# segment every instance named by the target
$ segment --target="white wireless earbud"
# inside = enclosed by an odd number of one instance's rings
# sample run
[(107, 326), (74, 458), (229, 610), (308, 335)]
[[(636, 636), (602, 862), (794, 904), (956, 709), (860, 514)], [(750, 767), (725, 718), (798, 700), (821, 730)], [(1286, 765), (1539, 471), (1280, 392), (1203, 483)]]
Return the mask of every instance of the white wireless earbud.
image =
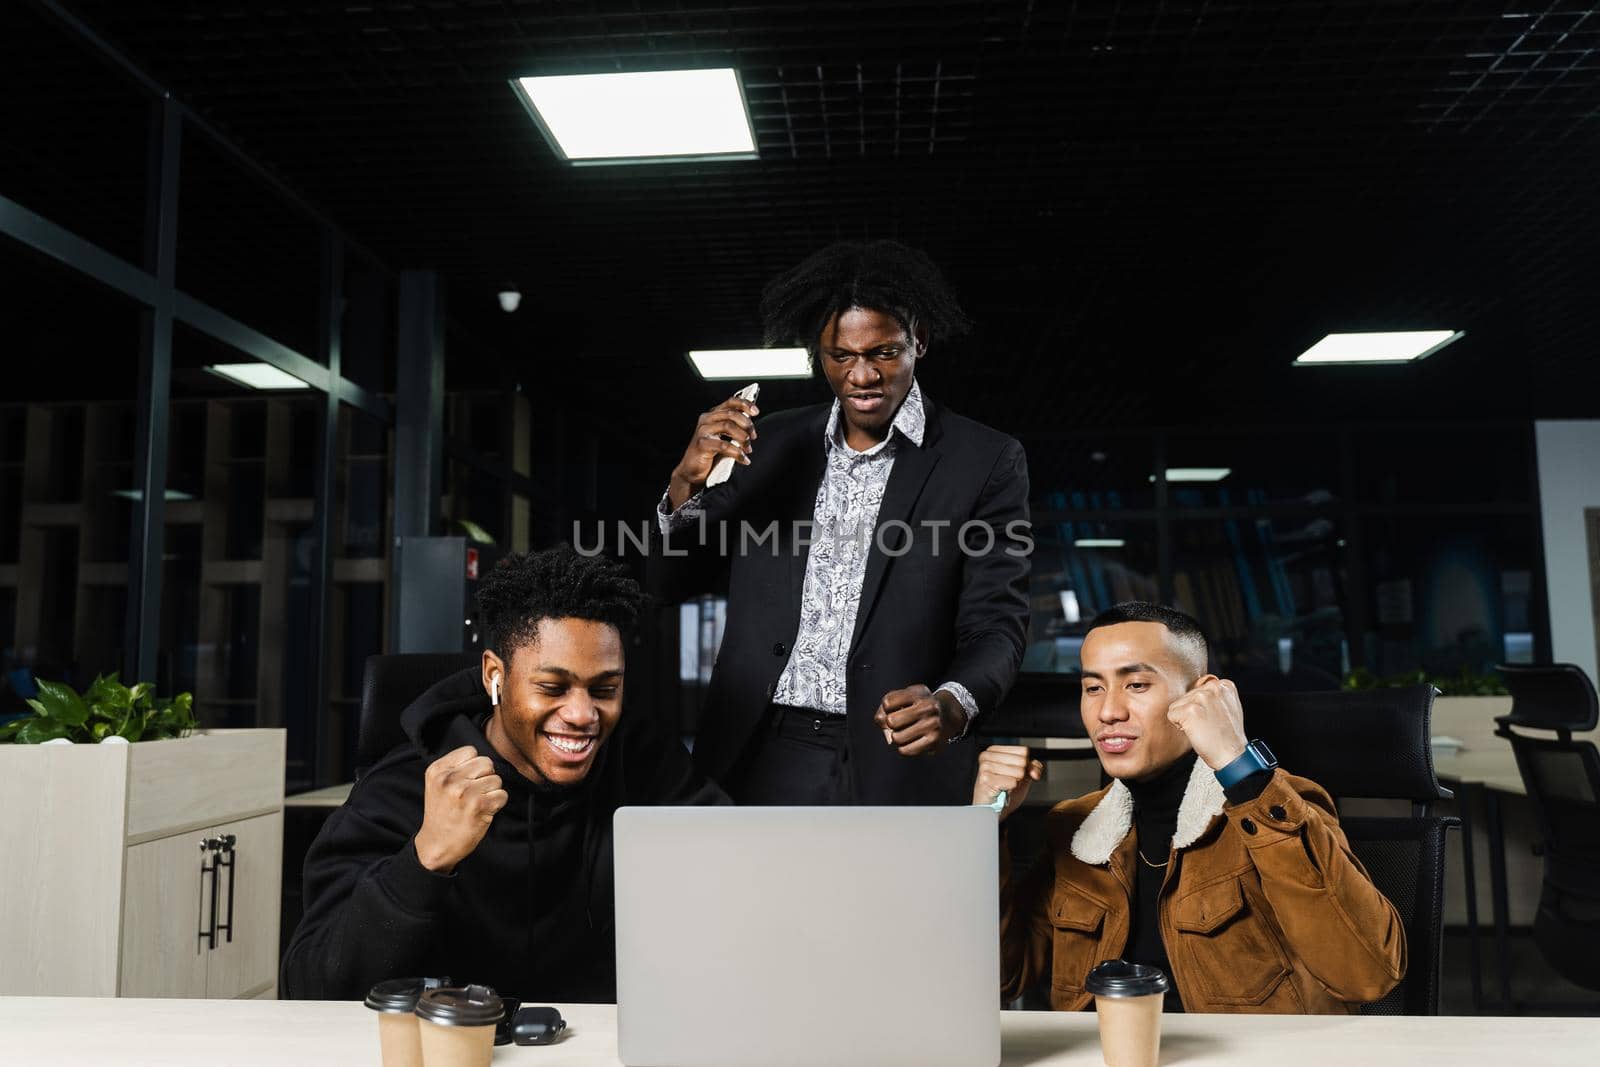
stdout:
[(492, 705), (496, 706), (500, 703), (499, 690), (499, 682), (498, 677), (491, 679), (491, 688), (490, 693)]

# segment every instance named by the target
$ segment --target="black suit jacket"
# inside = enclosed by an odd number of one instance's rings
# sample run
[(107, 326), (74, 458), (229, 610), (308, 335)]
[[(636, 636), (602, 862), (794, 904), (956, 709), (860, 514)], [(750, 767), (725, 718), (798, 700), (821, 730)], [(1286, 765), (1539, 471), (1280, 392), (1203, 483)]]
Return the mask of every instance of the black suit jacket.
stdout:
[[(901, 442), (878, 514), (848, 659), (847, 690), (849, 756), (858, 804), (969, 803), (978, 746), (971, 736), (929, 757), (903, 757), (889, 747), (871, 719), (886, 692), (911, 685), (958, 681), (971, 692), (983, 714), (994, 710), (1016, 678), (1026, 640), (1031, 534), (1028, 529), (1028, 482), (1025, 453), (1018, 441), (925, 399), (926, 424), (923, 445)], [(725, 781), (739, 765), (783, 671), (798, 632), (811, 519), (826, 460), (824, 433), (831, 403), (771, 414), (760, 420), (751, 466), (736, 466), (729, 481), (704, 493), (705, 522), (656, 541), (649, 569), (653, 591), (674, 602), (710, 589), (724, 566), (729, 571), (727, 620), (694, 753), (701, 772)], [(966, 529), (967, 552), (955, 547), (963, 525)]]

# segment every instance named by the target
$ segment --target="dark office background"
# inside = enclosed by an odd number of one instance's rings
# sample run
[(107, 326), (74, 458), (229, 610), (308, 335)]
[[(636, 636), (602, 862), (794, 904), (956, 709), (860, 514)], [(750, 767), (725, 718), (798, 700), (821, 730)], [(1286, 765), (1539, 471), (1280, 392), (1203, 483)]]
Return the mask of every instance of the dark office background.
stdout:
[[(944, 266), (978, 326), (967, 338), (935, 345), (919, 374), (929, 395), (1021, 438), (1029, 451), (1037, 542), (1028, 669), (1070, 671), (1085, 620), (1119, 598), (1166, 598), (1201, 615), (1231, 673), (1333, 686), (1352, 671), (1471, 676), (1550, 654), (1532, 420), (1596, 415), (1600, 141), (1600, 20), (1582, 5), (1443, 3), (785, 3), (705, 8), (677, 2), (75, 3), (0, 5), (0, 367), (0, 666), (84, 683), (97, 672), (138, 668), (146, 640), (161, 689), (191, 689), (206, 724), (287, 726), (292, 788), (348, 779), (362, 658), (389, 646), (398, 272), (437, 271), (446, 296), (446, 464), (437, 531), (477, 526), (509, 550), (570, 539), (573, 524), (646, 518), (697, 414), (731, 390), (694, 377), (685, 350), (759, 343), (754, 305), (765, 278), (830, 240), (893, 237), (924, 248)], [(757, 161), (578, 168), (557, 161), (505, 84), (512, 75), (731, 64), (742, 72), (762, 157)], [(685, 718), (718, 630), (716, 602), (665, 609), (633, 707)], [(1467, 335), (1433, 359), (1401, 367), (1292, 369), (1291, 360), (1326, 331), (1452, 327)], [(160, 558), (146, 553), (139, 419), (153, 415), (166, 432)], [(207, 364), (302, 360), (310, 390), (257, 394), (204, 372)], [(149, 398), (140, 372), (167, 321), (171, 386)], [(814, 380), (767, 385), (767, 410), (824, 398)], [(1219, 483), (1168, 482), (1174, 467), (1230, 467)], [(514, 282), (525, 296), (514, 316), (499, 311), (494, 294)]]

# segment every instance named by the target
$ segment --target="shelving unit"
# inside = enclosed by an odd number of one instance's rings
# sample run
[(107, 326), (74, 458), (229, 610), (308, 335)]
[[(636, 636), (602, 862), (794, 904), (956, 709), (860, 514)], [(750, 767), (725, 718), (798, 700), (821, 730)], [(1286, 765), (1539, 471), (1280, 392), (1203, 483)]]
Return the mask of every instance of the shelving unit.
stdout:
[[(296, 644), (308, 627), (314, 554), (316, 445), (321, 400), (281, 395), (172, 400), (159, 690), (191, 690), (203, 725), (212, 728), (303, 726), (342, 738), (358, 701), (360, 676), (347, 665), (385, 647), (390, 499), (388, 428), (379, 424), (366, 442), (353, 442), (348, 419), (342, 422), (337, 465), (333, 615), (324, 694), (312, 694), (308, 651)], [(122, 666), (128, 575), (129, 499), (133, 429), (129, 404), (15, 404), (0, 408), (0, 648), (8, 666), (25, 665), (78, 685)], [(291, 744), (290, 778), (306, 775)]]
[[(312, 394), (181, 395), (207, 388), (192, 372), (175, 389), (169, 412), (166, 520), (156, 683), (160, 692), (192, 691), (202, 724), (210, 728), (286, 727), (288, 734), (288, 773), (291, 790), (316, 785), (311, 752), (323, 751), (325, 767), (340, 768), (354, 748), (363, 661), (390, 646), (393, 430), (382, 419), (342, 405), (330, 499), (334, 510), (328, 641), (323, 649), (308, 648), (317, 579), (317, 478), (324, 400)], [(124, 665), (134, 431), (131, 401), (111, 403), (0, 404), (0, 667), (27, 666), (78, 685)], [(456, 393), (445, 400), (451, 439), (440, 511), (446, 525), (470, 518), (508, 550), (527, 550), (538, 522), (553, 523), (556, 505), (507, 488), (508, 477), (531, 477), (534, 429), (530, 400), (523, 394)], [(314, 653), (321, 656), (322, 690), (315, 693)]]
[(56, 672), (81, 662), (88, 672), (117, 669), (122, 659), (123, 621), (126, 614), (128, 501), (117, 495), (131, 484), (131, 423), (128, 408), (122, 404), (34, 405), (9, 407), (4, 414), (6, 451), (0, 458), (0, 471), (9, 478), (0, 522), (9, 527), (1, 536), (0, 584), (9, 591), (10, 620), (0, 626), (14, 659)]

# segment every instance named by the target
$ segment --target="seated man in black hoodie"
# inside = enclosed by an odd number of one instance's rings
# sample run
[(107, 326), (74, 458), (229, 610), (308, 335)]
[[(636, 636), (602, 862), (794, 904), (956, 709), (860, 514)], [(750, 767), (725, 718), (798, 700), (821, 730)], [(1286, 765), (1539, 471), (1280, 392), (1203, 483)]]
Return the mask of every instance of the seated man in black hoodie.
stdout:
[(625, 804), (727, 804), (722, 791), (693, 771), (687, 751), (643, 720), (622, 716), (625, 644), (643, 606), (640, 588), (617, 565), (563, 548), (507, 558), (484, 579), (476, 599), (486, 642), (481, 665), (441, 680), (401, 715), (408, 742), (388, 754), (357, 783), (345, 805), (334, 812), (308, 852), (304, 873), (306, 910), (282, 963), (281, 992), (291, 998), (355, 999), (381, 979), (423, 975), (483, 983), (524, 1000), (576, 1002), (615, 1000), (611, 823), (614, 810)]

